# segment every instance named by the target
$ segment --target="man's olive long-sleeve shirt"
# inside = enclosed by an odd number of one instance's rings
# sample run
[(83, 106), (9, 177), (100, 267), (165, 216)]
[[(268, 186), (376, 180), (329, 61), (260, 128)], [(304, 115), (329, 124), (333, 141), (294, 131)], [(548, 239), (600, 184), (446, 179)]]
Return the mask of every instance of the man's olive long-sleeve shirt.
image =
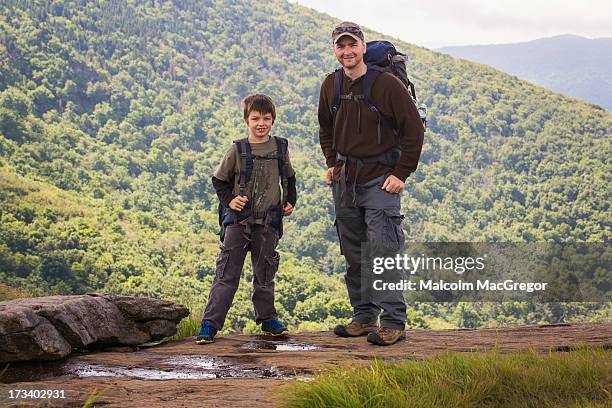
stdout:
[[(373, 157), (382, 154), (391, 148), (399, 146), (401, 150), (400, 160), (392, 167), (379, 163), (365, 163), (357, 178), (357, 182), (364, 182), (389, 172), (404, 182), (411, 173), (416, 170), (421, 152), (423, 142), (424, 128), (417, 109), (406, 87), (391, 73), (381, 73), (372, 87), (372, 101), (385, 118), (392, 119), (397, 132), (383, 120), (381, 127), (381, 144), (378, 144), (378, 118), (376, 113), (369, 110), (366, 103), (352, 100), (342, 100), (334, 121), (331, 111), (334, 99), (334, 72), (326, 77), (321, 86), (318, 113), (320, 142), (328, 168), (335, 165), (334, 178), (339, 179), (340, 163), (336, 163), (336, 153), (359, 158)], [(362, 94), (363, 75), (354, 81), (344, 74), (343, 89), (341, 94)], [(349, 164), (347, 177), (353, 179), (355, 172), (355, 166)]]

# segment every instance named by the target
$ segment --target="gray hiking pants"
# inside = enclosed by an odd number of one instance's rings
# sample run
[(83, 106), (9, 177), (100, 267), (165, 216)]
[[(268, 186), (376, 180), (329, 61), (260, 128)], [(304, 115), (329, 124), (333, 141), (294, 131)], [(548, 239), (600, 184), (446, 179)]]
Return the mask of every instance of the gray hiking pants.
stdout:
[(238, 287), (247, 252), (250, 250), (253, 269), (253, 290), (252, 299), (256, 314), (256, 323), (260, 323), (268, 319), (277, 318), (277, 313), (274, 304), (274, 278), (279, 266), (279, 255), (275, 250), (278, 243), (278, 232), (274, 227), (255, 224), (250, 225), (250, 235), (243, 224), (231, 224), (226, 227), (224, 240), (221, 246), (221, 252), (217, 259), (216, 273), (203, 317), (203, 320), (209, 320), (215, 328), (219, 330), (223, 327), (226, 316), (232, 304), (234, 296)]
[[(355, 193), (353, 197), (353, 184), (347, 182), (346, 188), (342, 189), (342, 183), (335, 181), (332, 187), (336, 214), (336, 226), (340, 240), (341, 250), (346, 259), (347, 267), (345, 278), (349, 297), (353, 310), (353, 319), (362, 323), (374, 321), (380, 316), (381, 326), (404, 330), (406, 319), (406, 306), (402, 291), (381, 291), (373, 290), (373, 281), (379, 279), (385, 282), (399, 282), (404, 276), (401, 270), (389, 270), (380, 275), (374, 275), (371, 260), (375, 257), (393, 257), (404, 248), (404, 233), (401, 227), (400, 203), (401, 193), (393, 194), (381, 189), (382, 185), (387, 176), (384, 175), (363, 183), (359, 183), (354, 186)], [(345, 200), (341, 200), (341, 194), (346, 195)]]

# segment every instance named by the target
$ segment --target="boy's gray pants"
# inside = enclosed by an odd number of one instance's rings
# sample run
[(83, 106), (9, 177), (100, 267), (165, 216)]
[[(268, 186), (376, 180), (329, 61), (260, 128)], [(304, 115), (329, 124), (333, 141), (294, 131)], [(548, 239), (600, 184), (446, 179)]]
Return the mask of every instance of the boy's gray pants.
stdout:
[[(387, 270), (378, 276), (373, 273), (372, 262), (373, 257), (395, 257), (404, 247), (405, 236), (401, 226), (400, 203), (401, 193), (395, 194), (387, 192), (381, 188), (387, 174), (363, 183), (358, 183), (354, 186), (347, 182), (344, 189), (341, 182), (334, 182), (332, 187), (336, 214), (336, 226), (340, 240), (341, 250), (346, 259), (347, 267), (345, 278), (349, 297), (353, 310), (353, 319), (359, 322), (371, 322), (377, 319), (381, 311), (380, 325), (404, 331), (406, 319), (406, 306), (402, 291), (373, 291), (372, 282), (379, 279), (385, 282), (398, 282), (405, 277), (401, 270)], [(356, 191), (353, 196), (353, 186)]]
[(215, 328), (219, 330), (223, 327), (226, 316), (232, 304), (234, 296), (238, 287), (247, 252), (250, 250), (253, 269), (253, 290), (252, 299), (256, 314), (256, 323), (260, 323), (268, 319), (277, 318), (277, 313), (274, 304), (274, 278), (279, 266), (279, 255), (275, 250), (278, 243), (278, 232), (274, 227), (255, 224), (250, 224), (250, 235), (246, 226), (238, 223), (226, 226), (224, 241), (221, 245), (221, 252), (217, 259), (216, 273), (202, 320), (209, 320)]

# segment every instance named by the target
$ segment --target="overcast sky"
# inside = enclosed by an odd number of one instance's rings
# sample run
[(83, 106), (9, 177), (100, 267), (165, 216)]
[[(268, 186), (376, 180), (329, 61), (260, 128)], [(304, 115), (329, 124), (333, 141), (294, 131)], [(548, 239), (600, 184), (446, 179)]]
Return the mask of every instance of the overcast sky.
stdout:
[(376, 31), (393, 36), (408, 42), (430, 48), (435, 48), (450, 45), (463, 45), (519, 42), (562, 34), (575, 34), (590, 38), (612, 37), (612, 0), (606, 0), (457, 0), (351, 0), (290, 0), (341, 19), (353, 21)]

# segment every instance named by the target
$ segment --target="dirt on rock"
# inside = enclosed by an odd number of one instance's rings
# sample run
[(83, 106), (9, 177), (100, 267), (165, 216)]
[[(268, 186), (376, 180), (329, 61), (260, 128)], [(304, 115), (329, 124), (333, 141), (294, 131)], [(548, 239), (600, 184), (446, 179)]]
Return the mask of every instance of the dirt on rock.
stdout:
[[(551, 325), (510, 327), (491, 329), (428, 330), (407, 330), (407, 340), (388, 347), (379, 347), (367, 343), (363, 337), (346, 339), (336, 337), (330, 332), (312, 332), (295, 334), (282, 339), (251, 335), (219, 336), (213, 344), (195, 345), (193, 337), (135, 350), (126, 349), (110, 351), (79, 351), (60, 361), (19, 363), (11, 364), (0, 378), (0, 407), (40, 406), (81, 407), (91, 394), (105, 390), (94, 405), (109, 407), (247, 407), (251, 408), (276, 406), (279, 387), (292, 381), (307, 380), (323, 368), (341, 364), (366, 363), (375, 358), (391, 360), (420, 359), (450, 351), (465, 352), (496, 350), (503, 353), (531, 349), (543, 352), (552, 351), (564, 351), (577, 346), (612, 346), (612, 323), (586, 324)], [(35, 399), (36, 392), (27, 390), (62, 390), (65, 398), (49, 399)]]

